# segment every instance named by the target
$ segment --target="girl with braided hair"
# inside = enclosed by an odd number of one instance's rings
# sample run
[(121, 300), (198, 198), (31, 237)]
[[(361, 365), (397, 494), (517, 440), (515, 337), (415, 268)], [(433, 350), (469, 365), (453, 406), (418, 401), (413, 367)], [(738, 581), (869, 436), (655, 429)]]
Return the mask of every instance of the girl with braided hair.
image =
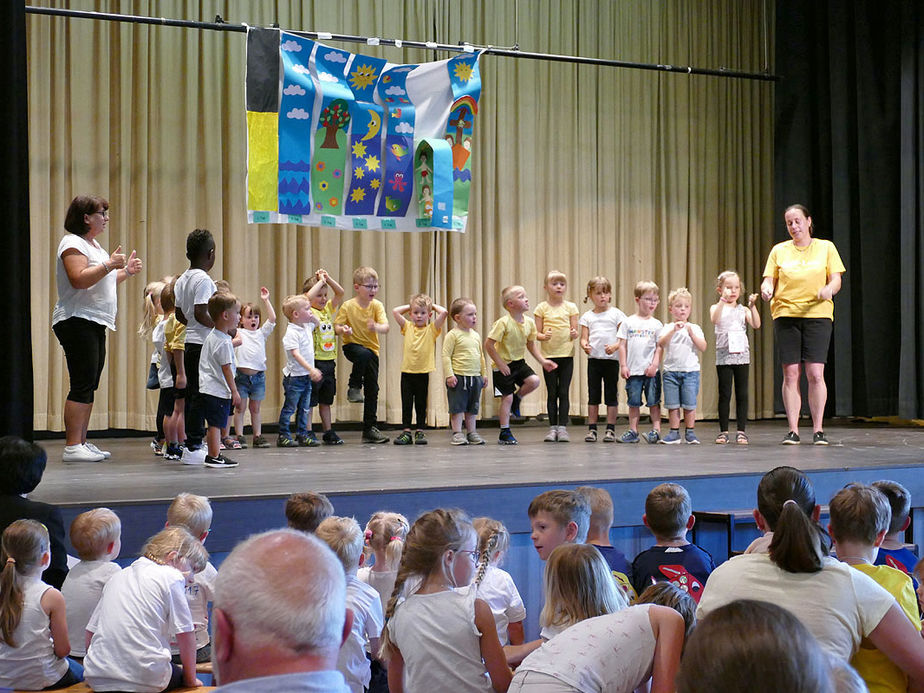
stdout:
[(463, 511), (455, 509), (438, 509), (422, 515), (415, 521), (407, 536), (392, 595), (387, 605), (380, 657), (388, 662), (388, 682), (391, 693), (444, 690), (460, 692), (507, 691), (512, 676), (496, 633), (494, 618), (487, 603), (476, 597), (476, 588), (470, 587), (479, 555), (477, 536), (470, 519)]
[(477, 587), (477, 595), (489, 605), (494, 616), (499, 639), (502, 645), (518, 645), (524, 642), (524, 623), (526, 612), (522, 599), (512, 578), (508, 573), (498, 567), (509, 549), (510, 536), (505, 526), (499, 521), (486, 517), (480, 517), (473, 520), (473, 525), (478, 535), (478, 544), (481, 558), (474, 582)]

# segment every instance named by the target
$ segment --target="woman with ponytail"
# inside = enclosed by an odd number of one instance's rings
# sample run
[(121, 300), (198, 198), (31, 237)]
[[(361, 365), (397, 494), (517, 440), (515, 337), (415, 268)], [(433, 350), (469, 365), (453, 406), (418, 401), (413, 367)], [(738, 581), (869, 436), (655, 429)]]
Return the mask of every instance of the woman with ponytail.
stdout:
[(799, 619), (818, 640), (822, 647), (837, 658), (849, 661), (865, 637), (909, 676), (909, 691), (924, 691), (924, 641), (889, 593), (864, 574), (829, 556), (828, 537), (818, 523), (819, 511), (811, 481), (799, 470), (784, 466), (772, 470), (763, 477), (758, 488), (758, 509), (754, 516), (772, 533), (768, 553), (750, 553), (735, 557), (718, 567), (711, 575), (702, 594), (697, 612), (698, 620), (726, 604), (739, 599), (750, 599), (774, 603), (788, 610)]

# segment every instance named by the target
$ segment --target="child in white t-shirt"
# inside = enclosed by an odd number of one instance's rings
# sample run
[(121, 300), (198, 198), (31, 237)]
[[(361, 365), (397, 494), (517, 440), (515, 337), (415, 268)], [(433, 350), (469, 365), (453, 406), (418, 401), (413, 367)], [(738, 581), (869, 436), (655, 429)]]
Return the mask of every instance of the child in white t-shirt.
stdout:
[(692, 309), (692, 296), (685, 286), (672, 291), (668, 296), (669, 309), (675, 321), (661, 328), (658, 339), (658, 347), (663, 350), (663, 386), (665, 405), (669, 412), (670, 432), (659, 441), (665, 444), (679, 444), (681, 440), (679, 429), (681, 407), (684, 412), (685, 434), (683, 440), (689, 444), (700, 444), (695, 434), (696, 402), (699, 390), (700, 372), (699, 352), (704, 352), (707, 346), (701, 326), (688, 322)]
[(204, 465), (213, 468), (232, 468), (238, 465), (236, 461), (228, 458), (220, 453), (222, 433), (226, 428), (231, 410), (240, 405), (240, 398), (234, 378), (235, 365), (234, 350), (230, 333), (240, 322), (240, 304), (236, 297), (229, 293), (218, 292), (209, 299), (208, 306), (209, 315), (215, 326), (208, 334), (202, 348), (199, 366), (200, 379), (199, 388), (207, 425), (207, 452)]
[(252, 443), (254, 448), (267, 448), (271, 445), (262, 434), (261, 417), (261, 405), (265, 395), (266, 341), (276, 326), (276, 314), (269, 299), (270, 295), (268, 288), (261, 287), (260, 294), (266, 313), (266, 319), (261, 326), (261, 311), (259, 306), (253, 303), (247, 303), (242, 307), (240, 323), (237, 337), (241, 339), (241, 344), (234, 349), (237, 363), (235, 380), (241, 399), (240, 405), (235, 409), (233, 418), (237, 443), (242, 447), (246, 447), (244, 435), (244, 412), (250, 410), (253, 438)]
[(505, 526), (498, 521), (487, 517), (481, 517), (473, 519), (473, 525), (479, 537), (479, 550), (481, 554), (482, 574), (474, 579), (478, 587), (478, 597), (486, 601), (494, 616), (499, 639), (502, 645), (519, 645), (525, 641), (524, 624), (526, 614), (525, 607), (512, 577), (505, 571), (498, 567), (509, 548), (510, 536)]
[(659, 334), (664, 325), (652, 315), (659, 304), (659, 287), (653, 281), (639, 281), (634, 290), (637, 311), (620, 323), (617, 335), (621, 376), (626, 380), (629, 415), (629, 428), (617, 441), (621, 443), (638, 443), (640, 439), (638, 428), (643, 391), (650, 414), (652, 429), (644, 437), (649, 444), (657, 443), (660, 439), (661, 422), (660, 417), (661, 383), (659, 368), (662, 351), (657, 342)]
[[(308, 299), (303, 295), (290, 295), (283, 303), (283, 312), (289, 322), (283, 340), (283, 345), (286, 355), (286, 364), (283, 369), (283, 380), (284, 402), (280, 412), (277, 447), (314, 447), (317, 443), (308, 437), (308, 424), (312, 383), (321, 381), (323, 374), (314, 366), (314, 342), (312, 332), (319, 326), (319, 320), (312, 310)], [(290, 431), (292, 414), (296, 416), (296, 436), (294, 440)]]
[(81, 658), (86, 654), (86, 628), (91, 616), (99, 601), (104, 587), (111, 577), (122, 570), (114, 561), (121, 549), (121, 523), (115, 513), (107, 508), (98, 508), (79, 514), (71, 524), (69, 534), (71, 542), (81, 560), (70, 569), (61, 590), (67, 605), (67, 622), (68, 634), (71, 644), (71, 656)]

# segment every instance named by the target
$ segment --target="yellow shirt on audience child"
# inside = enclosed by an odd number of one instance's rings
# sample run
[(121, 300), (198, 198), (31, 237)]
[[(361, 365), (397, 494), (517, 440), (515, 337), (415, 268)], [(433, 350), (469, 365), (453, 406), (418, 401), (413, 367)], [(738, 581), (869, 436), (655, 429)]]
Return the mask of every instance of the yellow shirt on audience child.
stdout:
[(423, 327), (418, 327), (408, 319), (400, 329), (404, 336), (403, 355), (401, 372), (408, 373), (429, 373), (435, 370), (435, 342), (441, 331), (429, 322)]
[(776, 285), (771, 302), (772, 317), (821, 318), (833, 319), (834, 307), (833, 300), (820, 300), (817, 295), (819, 290), (826, 285), (830, 274), (846, 272), (845, 268), (833, 242), (814, 238), (808, 246), (800, 248), (791, 241), (778, 243), (771, 250), (762, 276), (776, 278)]
[(486, 377), (486, 364), (480, 334), (474, 330), (451, 329), (444, 338), (442, 351), (443, 377), (448, 378), (452, 376), (479, 376)]
[(360, 306), (356, 298), (351, 298), (342, 304), (334, 320), (335, 325), (350, 325), (353, 334), (341, 336), (344, 344), (356, 343), (369, 349), (379, 356), (379, 346), (378, 333), (369, 329), (367, 324), (370, 319), (379, 324), (386, 323), (386, 319), (384, 307), (380, 301), (373, 299), (365, 310)]
[(539, 342), (542, 354), (548, 358), (564, 358), (572, 356), (574, 345), (570, 335), (571, 321), (571, 316), (579, 316), (577, 305), (569, 301), (564, 301), (558, 306), (552, 306), (546, 301), (541, 301), (534, 311), (534, 316), (538, 318), (542, 317), (544, 330), (551, 328), (551, 339)]
[[(865, 639), (850, 662), (866, 683), (870, 693), (905, 693), (909, 684), (906, 676), (885, 654), (872, 646), (866, 647), (867, 643)], [(869, 576), (892, 595), (919, 632), (921, 629), (917, 601), (911, 578), (901, 571), (891, 567), (866, 564), (852, 564), (852, 567)]]
[(537, 331), (533, 318), (524, 315), (522, 324), (517, 322), (508, 314), (496, 320), (487, 338), (495, 340), (495, 348), (501, 359), (507, 363), (525, 358), (527, 342), (536, 340)]

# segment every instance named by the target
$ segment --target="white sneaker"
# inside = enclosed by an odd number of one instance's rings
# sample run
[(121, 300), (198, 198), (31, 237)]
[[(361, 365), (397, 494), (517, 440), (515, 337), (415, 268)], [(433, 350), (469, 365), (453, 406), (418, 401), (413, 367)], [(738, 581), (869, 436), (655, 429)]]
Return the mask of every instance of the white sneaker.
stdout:
[(94, 452), (84, 445), (79, 444), (75, 445), (65, 446), (62, 458), (63, 462), (98, 462), (105, 459), (103, 454)]
[(184, 449), (183, 453), (181, 457), (181, 462), (186, 465), (204, 465), (207, 451), (204, 445), (199, 448), (194, 450)]
[(111, 456), (111, 452), (99, 449), (100, 448), (89, 442), (83, 443), (90, 451), (94, 453), (103, 455), (104, 459), (109, 459)]
[(558, 436), (559, 434), (557, 426), (551, 426), (549, 431), (544, 438), (542, 442), (555, 442), (559, 439)]
[(567, 430), (566, 426), (559, 426), (557, 432), (557, 442), (570, 442), (570, 437)]

